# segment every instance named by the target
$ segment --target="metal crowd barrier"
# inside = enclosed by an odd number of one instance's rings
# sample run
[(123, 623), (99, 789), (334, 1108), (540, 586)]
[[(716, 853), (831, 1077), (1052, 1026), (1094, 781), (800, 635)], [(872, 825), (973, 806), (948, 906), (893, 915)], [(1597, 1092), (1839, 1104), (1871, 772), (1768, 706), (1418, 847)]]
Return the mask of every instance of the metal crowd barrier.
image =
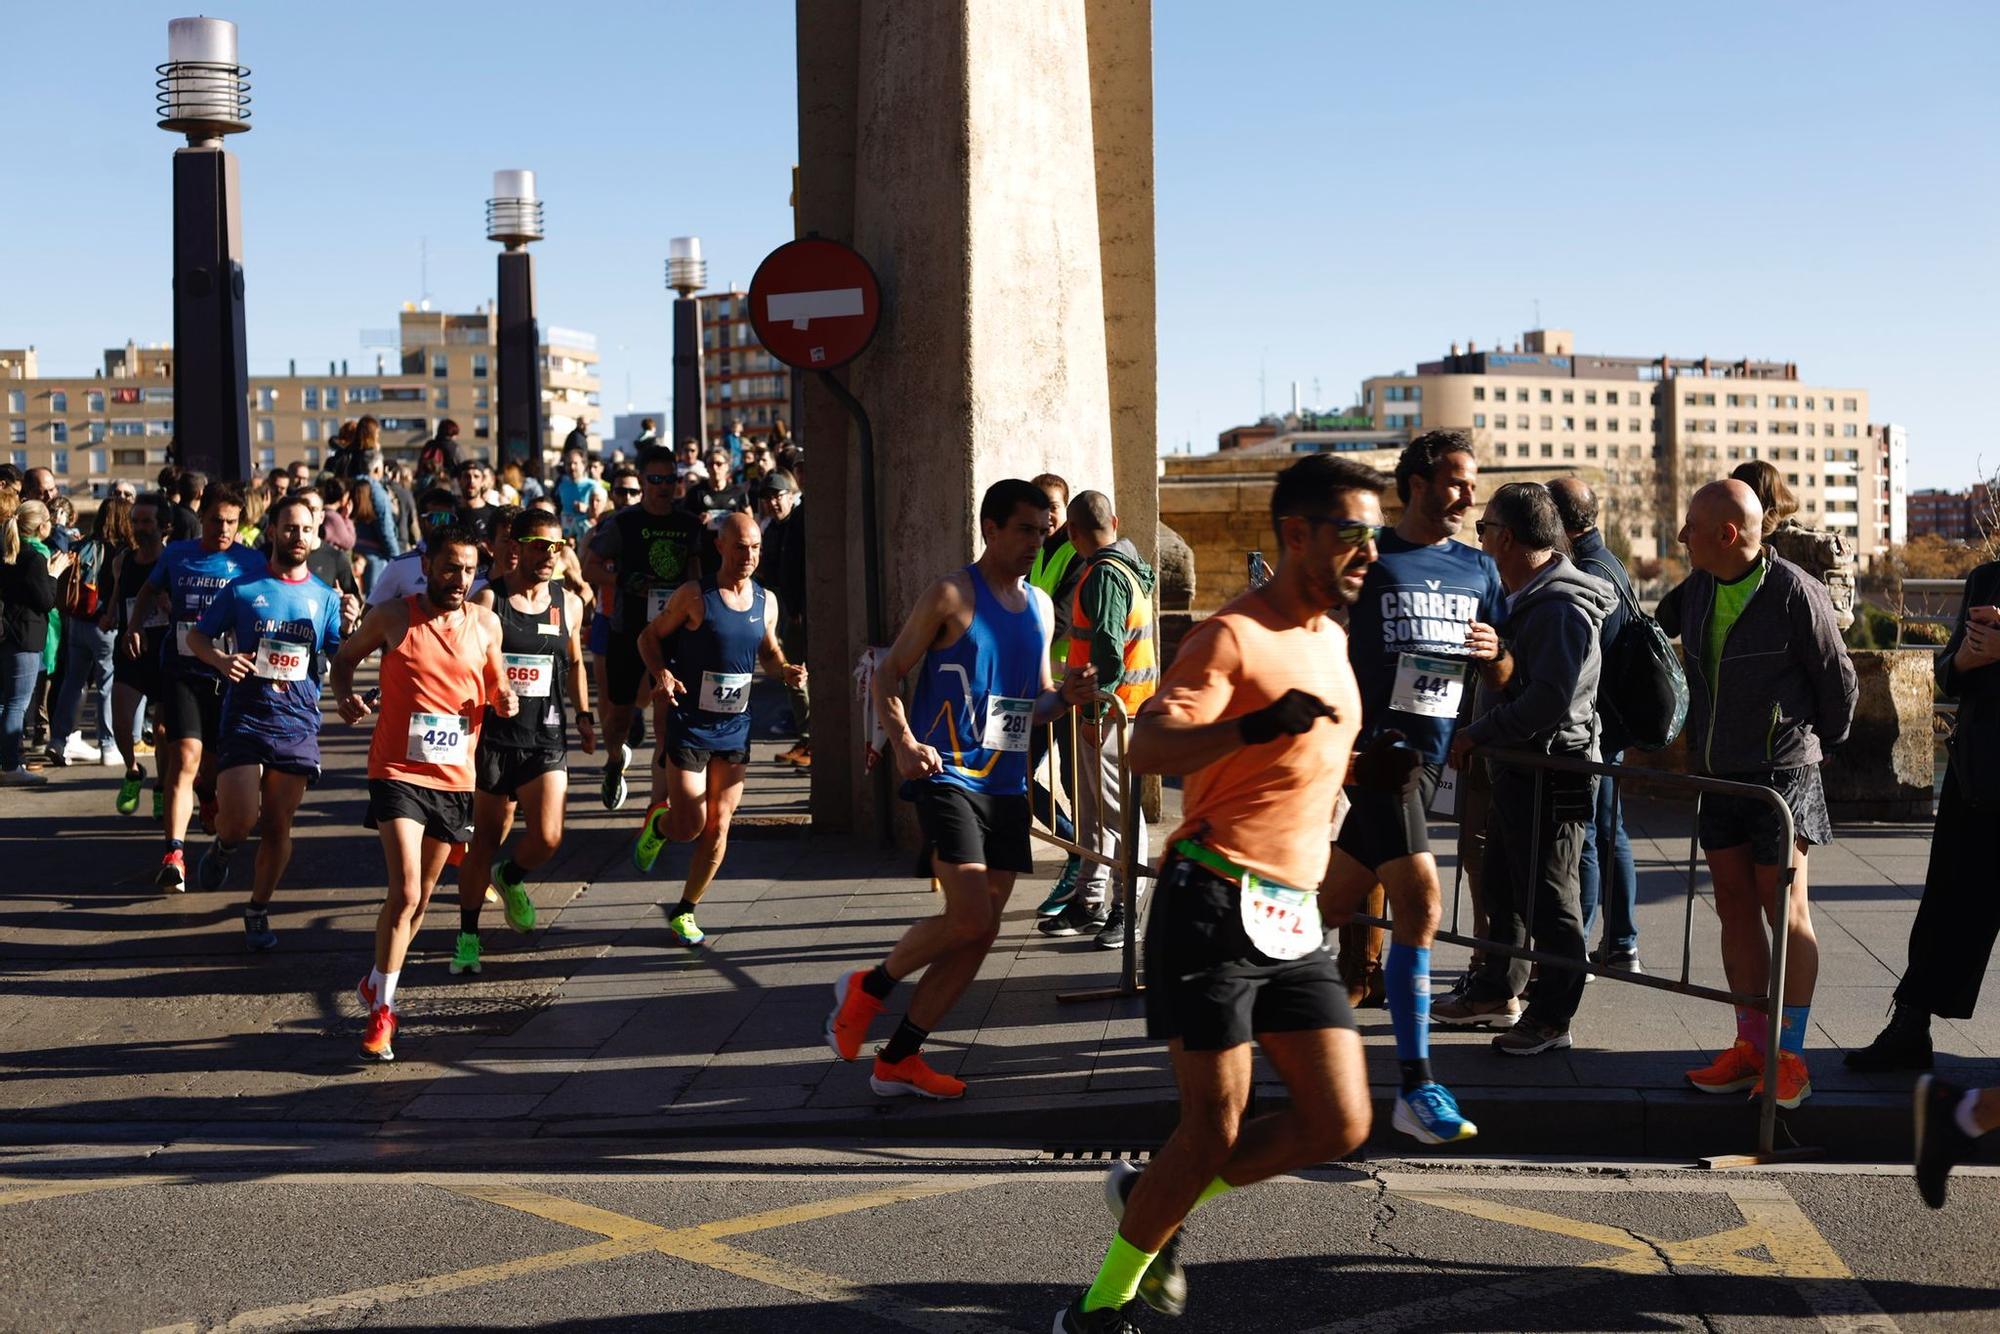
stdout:
[[(1547, 772), (1595, 775), (1613, 781), (1632, 776), (1644, 784), (1694, 792), (1696, 798), (1691, 832), (1680, 973), (1678, 980), (1613, 969), (1587, 960), (1579, 961), (1525, 946), (1513, 946), (1459, 932), (1465, 864), (1461, 855), (1454, 876), (1451, 930), (1437, 932), (1434, 939), (1553, 967), (1582, 971), (1604, 978), (1761, 1011), (1767, 1016), (1764, 1091), (1759, 1100), (1758, 1148), (1756, 1155), (1709, 1158), (1710, 1166), (1731, 1166), (1800, 1156), (1809, 1150), (1776, 1148), (1778, 1071), (1790, 905), (1796, 869), (1788, 862), (1779, 880), (1769, 961), (1768, 995), (1746, 995), (1690, 981), (1693, 917), (1700, 857), (1698, 837), (1701, 798), (1705, 793), (1761, 800), (1779, 816), (1786, 833), (1785, 847), (1795, 847), (1796, 829), (1789, 805), (1774, 788), (1696, 775), (1676, 774), (1640, 767), (1481, 747), (1473, 751), (1473, 757), (1534, 771), (1536, 810), (1541, 811)], [(1539, 865), (1542, 821), (1538, 817), (1530, 841), (1530, 866)], [(1534, 896), (1531, 886), (1524, 921), (1526, 939), (1533, 941)], [(1393, 925), (1387, 919), (1357, 912), (1350, 920), (1382, 928)], [(1484, 866), (1480, 875), (1491, 883)]]
[[(1142, 878), (1158, 879), (1160, 868), (1144, 863), (1138, 855), (1143, 817), (1129, 760), (1130, 719), (1115, 692), (1099, 690), (1094, 698), (1108, 706), (1104, 726), (1110, 729), (1100, 747), (1116, 741), (1120, 828), (1119, 855), (1114, 858), (1095, 851), (1096, 839), (1086, 839), (1081, 800), (1084, 743), (1079, 709), (1068, 709), (1062, 717), (1045, 725), (1047, 744), (1043, 762), (1029, 775), (1034, 781), (1045, 767), (1051, 780), (1060, 772), (1056, 727), (1069, 727), (1069, 773), (1060, 793), (1054, 780), (1044, 784), (1049, 794), (1048, 820), (1044, 822), (1031, 795), (1032, 836), (1067, 853), (1112, 869), (1114, 893), (1123, 907), (1125, 939), (1119, 979), (1116, 986), (1058, 993), (1060, 1002), (1078, 1002), (1139, 996), (1145, 988), (1139, 979), (1138, 928), (1141, 904), (1139, 885)], [(1067, 799), (1068, 810), (1077, 838), (1067, 841), (1054, 832), (1058, 795)], [(1089, 808), (1101, 817), (1103, 810), (1103, 765), (1090, 765), (1095, 800)]]

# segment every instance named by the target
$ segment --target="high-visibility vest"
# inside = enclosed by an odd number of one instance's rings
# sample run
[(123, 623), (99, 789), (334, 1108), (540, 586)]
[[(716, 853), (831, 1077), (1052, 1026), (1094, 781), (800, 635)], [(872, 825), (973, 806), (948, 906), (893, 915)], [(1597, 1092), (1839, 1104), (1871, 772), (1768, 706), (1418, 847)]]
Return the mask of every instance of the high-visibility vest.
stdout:
[[(1065, 539), (1052, 554), (1045, 545), (1037, 550), (1029, 579), (1030, 585), (1039, 589), (1049, 596), (1053, 605), (1057, 591), (1070, 565), (1077, 555), (1074, 545)], [(1050, 658), (1052, 668), (1059, 680), (1066, 658), (1066, 645), (1061, 640), (1051, 641)]]
[(1131, 601), (1123, 630), (1122, 677), (1113, 689), (1130, 718), (1157, 691), (1159, 675), (1152, 601), (1134, 572), (1121, 561), (1108, 557), (1090, 559), (1073, 595), (1071, 626), (1066, 662), (1071, 670), (1087, 665), (1091, 659), (1090, 643), (1094, 628), (1083, 607), (1082, 591), (1094, 575), (1101, 570), (1127, 581)]

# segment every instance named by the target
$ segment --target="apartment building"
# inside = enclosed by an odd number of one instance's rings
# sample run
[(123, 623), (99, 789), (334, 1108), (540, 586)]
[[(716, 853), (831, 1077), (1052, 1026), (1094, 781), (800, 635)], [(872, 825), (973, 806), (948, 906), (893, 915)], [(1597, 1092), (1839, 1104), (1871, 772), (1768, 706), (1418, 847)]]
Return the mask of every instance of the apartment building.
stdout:
[(1483, 351), (1470, 343), (1408, 373), (1372, 377), (1363, 384), (1362, 409), (1380, 429), (1460, 428), (1471, 432), (1482, 462), (1505, 467), (1574, 467), (1599, 470), (1606, 531), (1619, 530), (1635, 555), (1655, 557), (1672, 550), (1688, 495), (1704, 482), (1725, 476), (1743, 461), (1760, 458), (1776, 464), (1800, 498), (1800, 521), (1849, 536), (1863, 562), (1875, 560), (1903, 536), (1908, 447), (1903, 427), (1871, 427), (1866, 389), (1804, 385), (1795, 363), (1579, 354), (1570, 330), (1530, 330), (1513, 346)]
[[(250, 375), (251, 460), (259, 471), (301, 460), (321, 464), (341, 423), (369, 413), (382, 422), (384, 445), (392, 455), (412, 455), (446, 417), (459, 422), (462, 442), (491, 457), (497, 435), (494, 382), (497, 314), (490, 308), (457, 315), (407, 306), (399, 315), (397, 356), (378, 359), (375, 367), (355, 374), (347, 362), (330, 363), (325, 374), (299, 373), (295, 362), (286, 376)], [(101, 490), (111, 478), (148, 478), (164, 463), (173, 432), (173, 352), (171, 347), (128, 344), (105, 351), (101, 369), (87, 376), (43, 376), (34, 348), (0, 350), (0, 382), (10, 461), (21, 468), (48, 466), (69, 491)], [(540, 356), (546, 450), (553, 456), (574, 425), (599, 419), (596, 340), (586, 333), (547, 328)]]
[(1909, 513), (1908, 528), (1910, 537), (1929, 536), (1952, 542), (1982, 542), (1993, 529), (2000, 514), (2000, 486), (1981, 483), (1962, 491), (1931, 488), (1910, 492), (1908, 499)]
[(708, 428), (711, 440), (720, 438), (734, 421), (740, 418), (751, 433), (766, 433), (775, 418), (791, 419), (792, 371), (763, 348), (751, 326), (748, 295), (739, 289), (699, 294), (704, 354), (703, 370)]

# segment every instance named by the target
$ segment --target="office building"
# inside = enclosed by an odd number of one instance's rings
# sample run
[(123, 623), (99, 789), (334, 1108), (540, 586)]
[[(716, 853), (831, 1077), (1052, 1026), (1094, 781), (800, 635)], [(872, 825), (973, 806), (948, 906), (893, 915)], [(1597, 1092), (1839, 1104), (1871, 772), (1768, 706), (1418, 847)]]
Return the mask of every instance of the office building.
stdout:
[(1983, 542), (2000, 522), (2000, 487), (1982, 482), (1964, 491), (1925, 489), (1911, 492), (1908, 497), (1908, 530), (1910, 538), (1933, 537), (1956, 543)]
[(766, 435), (775, 419), (791, 420), (792, 377), (790, 369), (763, 348), (750, 324), (748, 296), (744, 291), (728, 290), (699, 295), (703, 342), (706, 415), (711, 442), (719, 439), (736, 419), (743, 421), (748, 434)]

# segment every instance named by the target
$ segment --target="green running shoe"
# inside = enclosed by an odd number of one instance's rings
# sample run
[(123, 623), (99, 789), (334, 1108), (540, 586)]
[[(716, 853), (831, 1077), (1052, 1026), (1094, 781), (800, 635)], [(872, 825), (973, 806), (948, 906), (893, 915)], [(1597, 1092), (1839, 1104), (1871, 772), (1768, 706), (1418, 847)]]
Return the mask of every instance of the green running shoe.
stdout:
[(492, 872), (492, 881), (498, 886), (505, 903), (505, 917), (511, 928), (518, 932), (526, 933), (534, 930), (537, 919), (537, 909), (527, 893), (522, 879), (508, 880), (503, 864), (495, 866)]
[(667, 924), (669, 929), (683, 945), (691, 947), (700, 945), (705, 939), (705, 934), (698, 925), (692, 911), (668, 917)]
[(454, 976), (465, 974), (477, 974), (481, 973), (480, 940), (476, 933), (462, 931), (457, 935), (453, 958), (448, 966), (449, 973)]
[(127, 774), (121, 783), (116, 800), (116, 808), (119, 815), (130, 816), (137, 812), (140, 801), (145, 774), (141, 772), (136, 774)]
[(669, 804), (663, 801), (654, 805), (648, 809), (644, 825), (635, 845), (632, 856), (635, 868), (642, 873), (651, 872), (666, 841), (665, 837), (656, 831), (656, 818), (665, 814)]
[(1046, 898), (1037, 909), (1037, 917), (1052, 917), (1062, 912), (1074, 895), (1082, 859), (1073, 855), (1068, 859), (1062, 872)]

